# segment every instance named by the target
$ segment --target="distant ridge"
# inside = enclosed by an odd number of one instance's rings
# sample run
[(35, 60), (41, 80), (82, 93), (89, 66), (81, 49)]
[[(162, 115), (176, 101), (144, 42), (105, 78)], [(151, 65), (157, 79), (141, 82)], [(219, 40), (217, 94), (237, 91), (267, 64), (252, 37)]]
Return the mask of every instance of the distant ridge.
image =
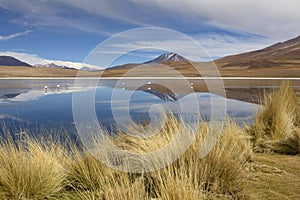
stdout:
[(64, 69), (71, 69), (75, 70), (77, 69), (73, 68), (70, 67), (57, 65), (53, 63), (49, 63), (51, 64), (40, 64), (34, 65), (34, 67), (45, 68), (49, 68)]
[[(125, 76), (138, 77), (161, 77), (176, 76), (173, 71), (177, 71), (179, 75), (190, 77), (215, 76), (212, 69), (212, 65), (217, 66), (221, 76), (228, 77), (294, 77), (299, 78), (300, 68), (300, 36), (283, 42), (279, 42), (268, 47), (259, 50), (228, 56), (209, 62), (189, 62), (189, 60), (173, 52), (160, 55), (154, 59), (143, 63), (130, 63), (111, 67), (106, 69), (100, 68), (103, 72), (103, 76), (108, 77), (121, 77)], [(38, 72), (36, 76), (59, 76), (63, 74), (65, 76), (75, 76), (76, 71), (71, 68), (84, 71), (87, 66), (85, 76), (95, 76), (98, 66), (89, 65), (80, 63), (76, 63), (64, 61), (56, 61), (44, 60), (49, 62), (48, 64), (44, 64), (31, 67), (32, 71)], [(34, 76), (27, 71), (19, 68), (19, 71), (12, 69), (11, 65), (20, 66), (31, 66), (13, 57), (7, 56), (0, 56), (0, 65), (4, 65), (1, 69), (0, 76)], [(199, 74), (199, 68), (203, 73)], [(89, 69), (97, 69), (94, 71)], [(134, 68), (136, 70), (130, 70)], [(43, 75), (39, 75), (43, 72)], [(52, 75), (47, 74), (52, 73)]]
[(219, 59), (216, 61), (224, 62), (228, 62), (247, 61), (261, 59), (259, 60), (265, 59), (272, 60), (270, 59), (281, 60), (300, 60), (300, 36), (297, 37), (283, 42), (279, 42), (263, 49), (250, 52), (242, 53), (240, 54), (227, 56)]
[(173, 52), (169, 53), (163, 54), (152, 60), (145, 62), (143, 63), (146, 64), (155, 63), (159, 63), (165, 61), (188, 61), (187, 59)]
[(20, 66), (33, 67), (27, 63), (21, 61), (13, 57), (9, 56), (0, 56), (0, 66)]

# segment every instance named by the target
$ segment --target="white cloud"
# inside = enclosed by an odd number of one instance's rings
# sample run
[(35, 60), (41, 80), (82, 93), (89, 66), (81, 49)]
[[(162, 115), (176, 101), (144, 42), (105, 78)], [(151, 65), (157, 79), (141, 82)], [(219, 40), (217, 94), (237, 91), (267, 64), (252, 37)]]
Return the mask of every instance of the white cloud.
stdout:
[[(168, 21), (175, 18), (178, 22), (178, 25), (187, 22), (192, 26), (200, 25), (203, 23), (211, 24), (223, 27), (232, 28), (254, 33), (277, 38), (284, 39), (298, 35), (300, 32), (299, 20), (300, 22), (300, 14), (299, 10), (300, 4), (300, 0), (281, 0), (277, 1), (271, 0), (251, 0), (253, 1), (239, 0), (188, 0), (184, 1), (180, 0), (132, 0), (128, 2), (104, 1), (99, 1), (61, 0), (64, 4), (76, 7), (85, 11), (96, 15), (103, 16), (129, 23), (140, 25), (150, 24), (155, 25), (163, 25), (168, 27)], [(165, 24), (160, 23), (164, 20)]]
[[(195, 35), (193, 38), (188, 39), (185, 37), (174, 37), (170, 34), (165, 36), (164, 32), (150, 35), (149, 38), (141, 36), (137, 37), (133, 40), (129, 39), (128, 41), (121, 38), (108, 43), (108, 45), (99, 46), (90, 54), (91, 57), (101, 58), (97, 55), (103, 55), (107, 54), (114, 55), (131, 55), (126, 53), (133, 49), (138, 51), (135, 53), (137, 56), (139, 51), (150, 51), (147, 55), (150, 59), (159, 55), (151, 54), (151, 52), (155, 53), (163, 51), (175, 51), (179, 54), (193, 61), (206, 61), (211, 60), (225, 56), (235, 54), (261, 49), (274, 43), (274, 41), (267, 38), (240, 38), (228, 35), (215, 33)], [(97, 59), (100, 62), (105, 60), (103, 59)], [(201, 46), (195, 46), (195, 42)], [(95, 56), (91, 55), (95, 53)]]
[(180, 0), (166, 0), (162, 1), (158, 0), (146, 0), (142, 1), (132, 0), (136, 3), (158, 8), (166, 12), (173, 17), (196, 21), (203, 20), (210, 24), (214, 24), (219, 26), (237, 29), (267, 36), (285, 39), (299, 35), (300, 31), (299, 20), (300, 22), (300, 14), (299, 10), (300, 4), (300, 0), (281, 0), (277, 1), (271, 0), (254, 0), (250, 1), (244, 0), (201, 0), (203, 1), (195, 0), (188, 0), (184, 1)]
[(5, 36), (1, 36), (0, 34), (0, 41), (5, 41), (18, 37), (26, 34), (32, 31), (27, 30), (29, 31), (20, 32), (12, 34)]
[(274, 40), (269, 38), (241, 38), (228, 35), (220, 34), (209, 34), (207, 35), (201, 35), (195, 36), (195, 40), (201, 45), (204, 47), (211, 57), (216, 58), (224, 57), (224, 56), (242, 53), (250, 51), (258, 50), (264, 48), (277, 42), (277, 41)]
[[(196, 30), (200, 31), (203, 26), (208, 24), (218, 26), (223, 28), (236, 29), (280, 39), (285, 39), (293, 37), (300, 33), (300, 28), (299, 24), (300, 18), (300, 14), (299, 10), (300, 4), (300, 0), (281, 0), (277, 1), (271, 0), (254, 0), (250, 1), (242, 0), (188, 0), (184, 1), (180, 0), (130, 0), (125, 2), (121, 0), (109, 1), (111, 0), (91, 0), (87, 1), (77, 0), (42, 1), (38, 3), (28, 0), (19, 1), (13, 0), (3, 0), (0, 6), (6, 9), (20, 12), (24, 14), (27, 19), (34, 19), (37, 24), (47, 25), (53, 26), (57, 25), (68, 26), (87, 31), (91, 31), (100, 32), (108, 34), (112, 32), (121, 31), (119, 28), (107, 23), (106, 19), (110, 19), (118, 21), (126, 25), (123, 28), (127, 25), (144, 26), (159, 26), (173, 28), (183, 31), (182, 26), (189, 26)], [(69, 17), (73, 15), (77, 17)]]
[(34, 26), (51, 26), (72, 27), (82, 31), (99, 33), (105, 35), (110, 35), (114, 32), (111, 24), (106, 22), (109, 19), (119, 21), (128, 24), (142, 26), (151, 25), (148, 23), (143, 23), (140, 19), (136, 19), (129, 15), (132, 10), (131, 2), (125, 3), (120, 0), (113, 1), (105, 0), (100, 1), (96, 0), (87, 1), (75, 0), (66, 0), (46, 1), (36, 2), (29, 0), (24, 0), (20, 1), (14, 0), (2, 0), (0, 6), (1, 7), (9, 11), (22, 13), (25, 17), (15, 18), (13, 21), (18, 24), (28, 23)]

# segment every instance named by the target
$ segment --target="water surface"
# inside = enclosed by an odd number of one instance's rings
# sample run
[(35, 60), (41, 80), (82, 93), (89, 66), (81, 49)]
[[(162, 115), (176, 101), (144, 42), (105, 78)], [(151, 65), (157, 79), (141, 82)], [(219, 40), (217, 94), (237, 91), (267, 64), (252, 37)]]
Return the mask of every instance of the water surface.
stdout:
[[(209, 121), (212, 114), (219, 111), (222, 107), (221, 103), (226, 102), (226, 114), (230, 117), (236, 118), (239, 124), (249, 123), (257, 109), (260, 109), (259, 105), (236, 100), (229, 99), (207, 92), (195, 92), (193, 89), (189, 90), (184, 90), (176, 80), (168, 81), (164, 85), (160, 84), (156, 84), (155, 80), (140, 80), (122, 81), (110, 80), (100, 81), (96, 89), (92, 87), (87, 79), (87, 84), (80, 87), (74, 87), (74, 80), (70, 79), (57, 79), (53, 80), (49, 79), (40, 79), (36, 80), (0, 80), (0, 120), (7, 128), (16, 130), (23, 129), (29, 130), (33, 134), (38, 134), (43, 130), (54, 132), (58, 132), (63, 129), (76, 134), (72, 110), (72, 101), (73, 93), (84, 96), (92, 90), (95, 92), (94, 105), (98, 122), (109, 131), (113, 131), (116, 127), (116, 123), (114, 113), (118, 114), (117, 118), (122, 118), (123, 113), (128, 109), (131, 117), (134, 122), (141, 124), (148, 124), (151, 120), (149, 114), (149, 110), (153, 110), (153, 106), (158, 106), (162, 108), (166, 111), (170, 110), (176, 115), (182, 114), (181, 105), (183, 104), (188, 105), (190, 111), (196, 110), (195, 106), (199, 106), (197, 113), (190, 112), (191, 115), (200, 115), (204, 120)], [(175, 86), (176, 91), (168, 90), (168, 84)], [(191, 101), (193, 94), (197, 99), (197, 105)], [(83, 101), (82, 105), (88, 102)]]

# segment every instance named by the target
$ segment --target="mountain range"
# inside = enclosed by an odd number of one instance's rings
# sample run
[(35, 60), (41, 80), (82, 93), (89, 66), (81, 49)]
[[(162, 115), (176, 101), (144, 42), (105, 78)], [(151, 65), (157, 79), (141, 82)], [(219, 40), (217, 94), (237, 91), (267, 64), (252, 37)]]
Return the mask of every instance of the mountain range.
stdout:
[(84, 63), (76, 62), (65, 61), (55, 60), (50, 60), (41, 58), (34, 55), (22, 53), (12, 52), (0, 52), (0, 66), (23, 66), (43, 68), (67, 69), (83, 70), (85, 71), (100, 70), (104, 68), (97, 66)]
[[(208, 76), (214, 76), (211, 71), (211, 66), (216, 65), (222, 76), (241, 76), (274, 77), (299, 77), (300, 71), (300, 36), (284, 42), (280, 42), (265, 48), (259, 50), (228, 56), (209, 62), (196, 62), (190, 61), (183, 57), (173, 52), (161, 55), (154, 59), (141, 63), (131, 63), (112, 67), (104, 70), (103, 76), (111, 77), (126, 76), (176, 76), (179, 74), (185, 76), (199, 76), (203, 75)], [(49, 69), (56, 69), (73, 71), (82, 70), (90, 71), (86, 76), (98, 76), (99, 67), (86, 64), (63, 61), (42, 60), (43, 63), (33, 65), (17, 59), (11, 56), (0, 56), (0, 66), (17, 66), (37, 68)], [(13, 70), (10, 68), (6, 68), (7, 72), (6, 72), (0, 73), (0, 76), (11, 76), (7, 74)], [(74, 72), (68, 74), (68, 76), (73, 76)], [(0, 72), (2, 72), (5, 67), (1, 67)], [(179, 73), (174, 73), (174, 69)], [(95, 74), (91, 71), (96, 71)], [(201, 75), (199, 73), (201, 70)]]
[[(300, 73), (300, 36), (284, 42), (280, 42), (260, 50), (227, 56), (210, 62), (193, 62), (173, 52), (161, 55), (154, 59), (143, 63), (131, 64), (127, 64), (106, 69), (104, 75), (107, 76), (131, 76), (176, 76), (174, 69), (182, 75), (187, 76), (214, 76), (217, 74), (212, 71), (212, 65), (216, 66), (222, 76), (228, 76), (273, 77), (299, 77)], [(166, 64), (168, 68), (164, 67)], [(199, 73), (201, 70), (201, 75)]]
[(34, 67), (45, 68), (49, 68), (64, 69), (72, 69), (76, 70), (77, 69), (73, 68), (70, 67), (57, 65), (53, 63), (49, 63), (51, 64), (40, 64), (34, 65)]

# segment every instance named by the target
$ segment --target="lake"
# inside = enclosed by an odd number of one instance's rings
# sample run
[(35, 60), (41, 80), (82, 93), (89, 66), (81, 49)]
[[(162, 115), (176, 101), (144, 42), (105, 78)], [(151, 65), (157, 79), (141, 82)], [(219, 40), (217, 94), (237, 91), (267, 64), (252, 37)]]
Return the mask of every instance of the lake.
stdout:
[[(80, 109), (85, 112), (85, 105), (92, 103), (91, 108), (95, 109), (96, 117), (100, 125), (111, 132), (114, 132), (118, 126), (127, 125), (132, 125), (133, 122), (143, 125), (149, 124), (152, 120), (151, 115), (156, 116), (160, 116), (159, 112), (166, 111), (172, 111), (176, 116), (183, 114), (196, 115), (207, 121), (211, 120), (212, 115), (219, 112), (226, 106), (225, 115), (236, 119), (241, 126), (250, 122), (256, 111), (261, 107), (257, 104), (236, 100), (228, 99), (201, 89), (196, 80), (188, 81), (189, 88), (184, 88), (179, 80), (159, 80), (154, 79), (148, 80), (143, 79), (135, 80), (125, 80), (107, 79), (99, 81), (95, 87), (92, 83), (90, 79), (82, 80), (80, 85), (74, 85), (74, 79), (2, 79), (0, 82), (0, 120), (3, 128), (14, 130), (14, 133), (18, 133), (24, 130), (28, 130), (32, 134), (40, 134), (43, 132), (76, 134), (74, 115), (74, 93), (76, 97), (86, 97), (92, 93), (93, 98), (91, 102), (83, 98), (75, 104), (79, 108), (75, 111), (80, 113)], [(170, 84), (173, 89), (169, 89)]]

